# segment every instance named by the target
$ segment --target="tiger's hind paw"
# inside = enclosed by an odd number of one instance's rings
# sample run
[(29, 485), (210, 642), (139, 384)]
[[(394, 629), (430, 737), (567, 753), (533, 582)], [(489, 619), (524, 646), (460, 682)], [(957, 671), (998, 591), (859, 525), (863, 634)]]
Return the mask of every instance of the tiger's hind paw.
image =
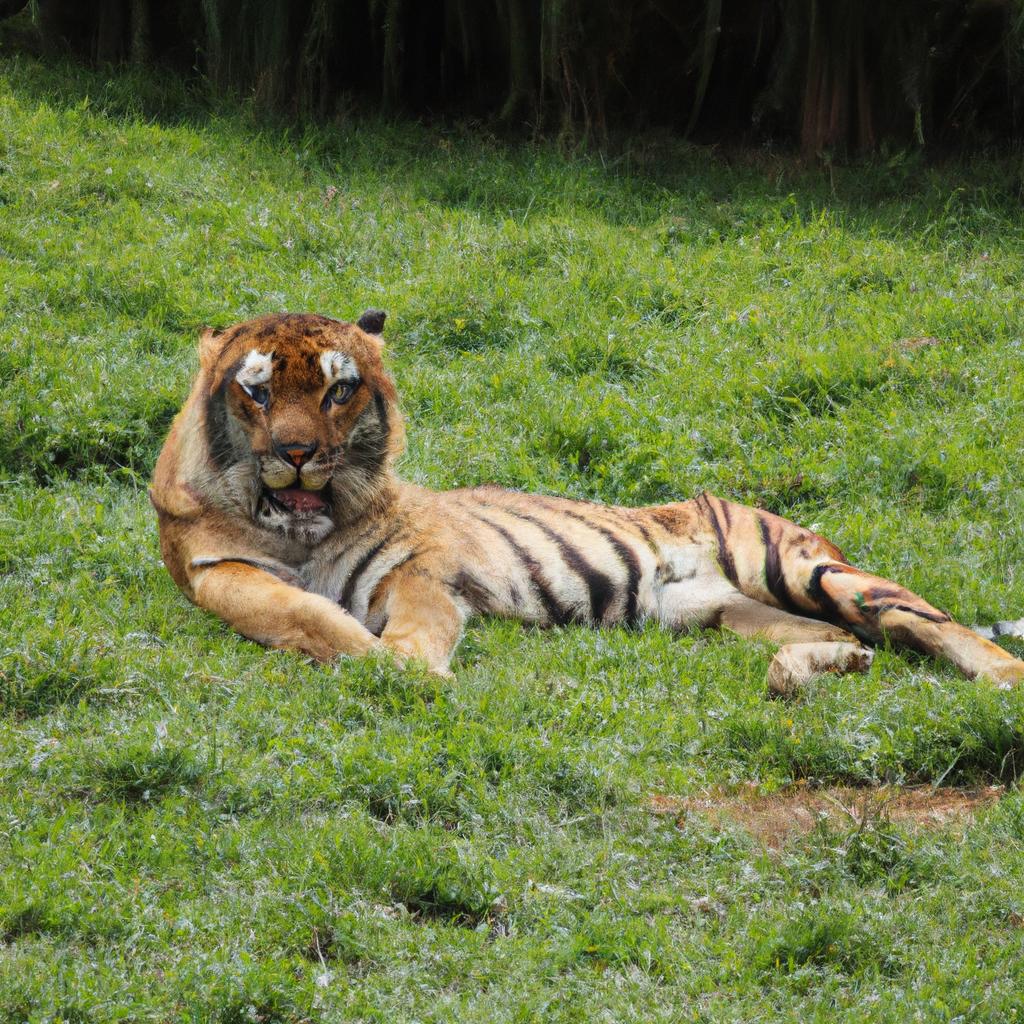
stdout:
[(1012, 689), (1024, 682), (1024, 661), (1013, 659), (980, 671), (979, 677), (989, 680), (999, 689)]

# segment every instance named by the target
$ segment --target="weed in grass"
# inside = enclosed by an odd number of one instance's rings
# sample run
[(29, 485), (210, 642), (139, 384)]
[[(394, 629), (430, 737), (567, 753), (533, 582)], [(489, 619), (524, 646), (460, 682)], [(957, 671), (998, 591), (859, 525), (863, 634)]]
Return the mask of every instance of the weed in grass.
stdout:
[(899, 960), (887, 946), (865, 923), (863, 915), (848, 906), (823, 901), (800, 909), (769, 929), (757, 944), (754, 961), (763, 974), (792, 973), (804, 967), (830, 967), (848, 974), (878, 971), (889, 975), (899, 970)]
[(372, 961), (371, 949), (365, 939), (366, 929), (354, 914), (342, 914), (324, 926), (313, 925), (309, 942), (300, 952), (308, 960), (319, 964), (338, 963), (350, 965), (360, 964), (364, 965)]
[(592, 812), (614, 805), (617, 796), (615, 788), (600, 767), (594, 764), (587, 754), (573, 755), (567, 752), (547, 751), (539, 754), (530, 769), (540, 786), (556, 800), (561, 801), (570, 813)]
[(37, 903), (26, 903), (20, 906), (5, 908), (0, 918), (0, 942), (13, 942), (25, 936), (39, 935), (52, 929), (53, 922), (47, 908)]
[(271, 991), (252, 996), (246, 995), (226, 999), (223, 1003), (215, 1003), (209, 1009), (211, 1014), (208, 1019), (218, 1024), (298, 1024), (310, 1018), (297, 1009), (292, 1001), (286, 996)]
[(800, 708), (769, 715), (744, 709), (722, 718), (703, 740), (709, 755), (722, 762), (754, 756), (764, 771), (787, 782), (803, 778), (820, 783), (861, 785), (884, 782), (926, 782), (963, 785), (1014, 782), (1024, 761), (1021, 750), (1022, 728), (1015, 695), (1008, 698), (992, 690), (955, 684), (956, 700), (950, 701), (945, 690), (932, 690), (904, 696), (886, 690), (874, 706), (851, 710), (840, 697), (827, 694), (841, 684), (832, 679), (823, 681), (821, 699)]
[(628, 342), (610, 333), (604, 339), (584, 337), (567, 339), (564, 345), (552, 350), (547, 357), (547, 363), (555, 372), (582, 379), (589, 378), (603, 387), (620, 382), (629, 384), (639, 382), (652, 371), (653, 355), (646, 353), (636, 353)]
[(865, 789), (859, 792), (853, 790), (841, 791), (839, 796), (827, 795), (833, 814), (819, 814), (816, 825), (805, 842), (809, 857), (821, 863), (833, 863), (858, 885), (882, 888), (891, 896), (935, 882), (945, 869), (947, 875), (952, 873), (949, 867), (943, 868), (940, 851), (933, 842), (909, 828), (896, 825), (889, 817), (890, 802), (898, 800), (898, 793)]
[(876, 388), (892, 381), (892, 374), (880, 366), (873, 366), (860, 354), (850, 353), (842, 363), (835, 358), (825, 361), (772, 374), (756, 404), (757, 412), (767, 417), (779, 428), (785, 428), (799, 418), (817, 418), (836, 415), (849, 406), (861, 402)]
[(115, 939), (123, 933), (122, 923), (109, 907), (92, 904), (73, 895), (62, 893), (56, 885), (47, 892), (48, 887), (34, 884), (32, 879), (23, 876), (19, 878), (7, 878), (2, 882), (9, 895), (0, 898), (0, 944), (30, 944), (43, 940), (86, 941), (98, 942)]
[(806, 779), (821, 783), (839, 783), (862, 784), (872, 781), (872, 766), (858, 747), (827, 729), (824, 724), (813, 719), (797, 732), (792, 722), (784, 720), (767, 720), (760, 714), (740, 713), (725, 720), (705, 740), (706, 748), (718, 756), (736, 756), (757, 761), (765, 770), (774, 769), (787, 781)]
[(634, 967), (645, 975), (665, 979), (675, 972), (676, 956), (664, 920), (650, 920), (631, 918), (624, 921), (617, 915), (598, 913), (587, 918), (576, 936), (576, 948), (580, 957), (601, 967), (625, 968)]
[(58, 1022), (65, 1024), (94, 1024), (96, 1017), (93, 1013), (81, 1006), (72, 1003), (65, 1005), (58, 1006), (54, 1018), (54, 1024)]
[(470, 870), (458, 862), (442, 857), (430, 863), (414, 865), (410, 870), (400, 868), (393, 882), (392, 894), (395, 900), (417, 919), (464, 927), (475, 928), (491, 916), (500, 895), (486, 874)]
[(347, 692), (358, 701), (369, 702), (393, 715), (399, 715), (421, 712), (434, 700), (442, 689), (436, 677), (427, 672), (424, 666), (413, 664), (403, 671), (398, 669), (391, 660), (372, 658), (362, 659), (348, 667), (344, 675), (344, 685)]
[(422, 350), (438, 352), (452, 356), (524, 341), (524, 327), (528, 326), (524, 313), (507, 300), (493, 300), (474, 293), (453, 296), (446, 303), (443, 297), (432, 297), (430, 302), (431, 314), (417, 318), (415, 311), (411, 312), (407, 340)]
[(339, 799), (354, 798), (363, 803), (372, 816), (387, 824), (403, 821), (411, 823), (435, 821), (452, 828), (457, 827), (464, 817), (480, 814), (487, 799), (485, 784), (477, 766), (468, 760), (448, 758), (443, 751), (425, 744), (414, 750), (381, 751), (381, 737), (376, 736), (352, 747), (338, 766), (339, 775), (336, 792)]
[(416, 919), (469, 928), (475, 928), (495, 914), (500, 905), (501, 895), (489, 864), (481, 859), (468, 856), (449, 844), (440, 846), (429, 843), (427, 834), (410, 833), (400, 837), (389, 858), (390, 892), (393, 899), (402, 906)]
[(498, 912), (502, 897), (491, 860), (464, 842), (456, 844), (446, 830), (434, 824), (412, 828), (400, 824), (386, 830), (364, 815), (352, 815), (344, 820), (344, 829), (338, 833), (329, 850), (316, 857), (327, 867), (332, 890), (360, 894), (364, 897), (403, 907), (414, 919), (474, 928)]
[(97, 1018), (92, 1012), (74, 1003), (57, 1005), (50, 1019), (56, 1024), (95, 1024)]
[(225, 778), (218, 778), (217, 783), (208, 797), (208, 806), (220, 816), (230, 818), (264, 809), (273, 805), (275, 792), (271, 785), (261, 782), (240, 782)]
[(172, 745), (148, 745), (142, 742), (130, 742), (97, 756), (90, 767), (90, 773), (95, 779), (94, 790), (99, 796), (133, 803), (157, 800), (166, 795), (191, 788), (203, 779), (205, 773), (190, 749)]
[(18, 994), (6, 993), (0, 997), (0, 1010), (8, 1020), (21, 1022), (31, 1020), (35, 1009), (31, 1000)]
[(27, 716), (42, 714), (55, 706), (87, 697), (95, 690), (108, 686), (116, 686), (124, 666), (108, 646), (72, 629), (61, 634), (33, 637), (33, 643), (0, 649), (0, 709)]
[(888, 824), (879, 824), (874, 826), (858, 828), (843, 842), (840, 848), (843, 867), (862, 885), (882, 884), (889, 893), (895, 894), (935, 880), (942, 870), (937, 855), (916, 846), (913, 838)]

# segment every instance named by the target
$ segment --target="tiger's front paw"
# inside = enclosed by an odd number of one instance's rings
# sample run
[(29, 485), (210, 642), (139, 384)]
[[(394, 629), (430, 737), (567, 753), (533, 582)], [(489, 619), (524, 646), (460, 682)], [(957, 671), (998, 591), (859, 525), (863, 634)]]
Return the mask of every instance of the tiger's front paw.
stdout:
[(453, 679), (454, 675), (450, 669), (448, 658), (441, 658), (432, 653), (412, 644), (404, 644), (399, 641), (385, 642), (386, 649), (395, 662), (401, 667), (416, 665), (426, 669), (431, 674), (447, 680)]
[(799, 642), (785, 645), (779, 649), (769, 666), (767, 678), (770, 693), (779, 697), (791, 697), (797, 694), (800, 688), (809, 681), (826, 673), (842, 674), (868, 672), (875, 653), (857, 643), (839, 642)]

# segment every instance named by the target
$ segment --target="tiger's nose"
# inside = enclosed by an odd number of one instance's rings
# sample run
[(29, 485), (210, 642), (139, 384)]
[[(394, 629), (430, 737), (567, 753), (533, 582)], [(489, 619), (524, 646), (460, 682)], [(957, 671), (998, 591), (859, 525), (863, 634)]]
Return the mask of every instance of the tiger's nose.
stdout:
[(291, 463), (297, 467), (301, 467), (317, 450), (318, 442), (304, 443), (292, 441), (288, 442), (274, 442), (274, 451), (285, 461)]

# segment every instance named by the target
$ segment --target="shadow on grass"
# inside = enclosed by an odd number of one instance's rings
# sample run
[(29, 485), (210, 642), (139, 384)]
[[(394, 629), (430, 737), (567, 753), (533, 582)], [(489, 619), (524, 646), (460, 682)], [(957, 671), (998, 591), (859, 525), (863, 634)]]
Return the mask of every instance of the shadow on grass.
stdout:
[(611, 153), (562, 150), (555, 143), (501, 142), (490, 134), (456, 124), (430, 127), (368, 115), (341, 122), (299, 124), (259, 111), (243, 97), (216, 96), (200, 78), (184, 78), (154, 69), (94, 68), (67, 60), (42, 60), (4, 44), (0, 30), (0, 71), (11, 94), (23, 103), (40, 104), (60, 110), (90, 110), (114, 120), (125, 119), (201, 129), (215, 126), (223, 142), (249, 148), (268, 143), (293, 145), (303, 159), (351, 185), (366, 181), (403, 191), (427, 203), (520, 221), (567, 206), (588, 210), (614, 224), (644, 226), (685, 213), (685, 228), (675, 229), (674, 240), (725, 241), (784, 220), (808, 221), (826, 208), (866, 232), (899, 239), (926, 229), (1000, 238), (1020, 232), (1018, 209), (1023, 183), (1019, 161), (1010, 157), (932, 167), (921, 156), (898, 153), (889, 159), (825, 169), (807, 166), (792, 156), (693, 145), (667, 135), (625, 140)]

